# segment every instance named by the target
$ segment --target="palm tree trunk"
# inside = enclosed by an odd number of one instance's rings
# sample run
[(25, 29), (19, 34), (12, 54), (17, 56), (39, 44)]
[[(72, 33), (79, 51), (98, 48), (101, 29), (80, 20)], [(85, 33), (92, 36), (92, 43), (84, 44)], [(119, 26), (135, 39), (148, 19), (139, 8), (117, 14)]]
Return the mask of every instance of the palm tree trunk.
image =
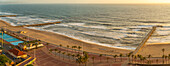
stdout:
[(59, 54), (59, 60), (60, 58), (60, 52)]
[(67, 48), (67, 52), (68, 54), (68, 50)]
[(63, 55), (63, 61), (64, 59), (64, 53)]
[(55, 57), (56, 55), (56, 50), (55, 52)]
[(93, 66), (94, 66), (94, 58), (93, 60)]
[(164, 58), (162, 60), (164, 65)]
[(129, 64), (130, 62), (130, 58), (128, 56)]
[(100, 63), (101, 61), (101, 56), (100, 58)]
[(133, 62), (133, 57), (132, 59), (132, 64)]
[(76, 54), (76, 50), (75, 48), (75, 52)]

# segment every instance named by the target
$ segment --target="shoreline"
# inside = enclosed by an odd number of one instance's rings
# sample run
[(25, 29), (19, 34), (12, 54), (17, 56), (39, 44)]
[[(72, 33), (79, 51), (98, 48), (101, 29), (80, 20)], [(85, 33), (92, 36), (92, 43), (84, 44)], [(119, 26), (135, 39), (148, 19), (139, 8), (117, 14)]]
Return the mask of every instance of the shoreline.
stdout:
[[(92, 44), (102, 46), (111, 48), (115, 48), (125, 50), (131, 50), (132, 51), (136, 49), (137, 48), (132, 47), (134, 48), (129, 48), (129, 46), (126, 46), (120, 47), (112, 45), (99, 43), (86, 40), (79, 40), (81, 39), (71, 37), (57, 32), (47, 31), (49, 30), (45, 31), (47, 30), (42, 30), (34, 29), (33, 30), (44, 31), (48, 32), (46, 31), (53, 33), (64, 36), (65, 37), (75, 40), (83, 42)], [(29, 29), (33, 29), (31, 28), (26, 28)]]
[[(44, 31), (48, 32), (46, 31), (53, 33), (64, 36), (68, 38), (70, 38), (78, 41), (82, 41), (83, 42), (92, 44), (106, 47), (113, 48), (121, 49), (126, 50), (131, 50), (132, 51), (136, 49), (137, 48), (132, 47), (134, 48), (129, 48), (129, 46), (125, 46), (121, 47), (112, 45), (99, 43), (86, 40), (79, 40), (78, 38), (74, 38), (67, 35), (65, 35), (61, 33), (49, 31), (47, 30), (48, 31), (44, 30), (41, 30), (32, 28), (22, 27), (24, 28), (33, 30), (31, 29), (35, 30), (40, 31)], [(0, 20), (1, 21), (2, 21), (6, 24), (10, 26), (17, 27), (19, 26), (13, 25), (10, 23), (3, 20)], [(57, 23), (58, 23), (58, 22), (57, 21)], [(21, 24), (21, 26), (22, 26), (22, 25)]]
[[(73, 38), (63, 35), (57, 33), (44, 31), (33, 29), (25, 28), (21, 27), (17, 27), (13, 26), (7, 22), (2, 20), (0, 20), (0, 26), (3, 27), (1, 26), (6, 26), (6, 28), (12, 31), (27, 31), (28, 33), (22, 35), (24, 35), (34, 38), (50, 43), (57, 45), (62, 44), (64, 46), (69, 45), (74, 46), (74, 45), (78, 46), (82, 46), (83, 45), (84, 52), (85, 51), (95, 53), (108, 54), (112, 54), (110, 55), (114, 54), (118, 54), (122, 53), (125, 54), (131, 52), (132, 50), (118, 48), (110, 47), (99, 45), (95, 43), (91, 43), (80, 40)], [(43, 38), (41, 37), (46, 37), (44, 38)], [(44, 39), (46, 38), (47, 38), (48, 39)]]

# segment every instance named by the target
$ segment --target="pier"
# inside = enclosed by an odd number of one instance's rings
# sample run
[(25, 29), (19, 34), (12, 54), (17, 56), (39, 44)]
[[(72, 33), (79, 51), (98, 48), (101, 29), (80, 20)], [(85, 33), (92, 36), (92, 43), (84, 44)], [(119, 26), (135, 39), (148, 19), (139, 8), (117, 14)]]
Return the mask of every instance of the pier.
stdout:
[(16, 27), (30, 27), (41, 26), (48, 25), (62, 23), (60, 22), (51, 22), (49, 23), (45, 23), (37, 24), (27, 25), (15, 26)]
[[(59, 21), (57, 22), (52, 22), (46, 23), (36, 24), (26, 25), (14, 26), (15, 27), (30, 27), (41, 26), (48, 25), (62, 23)], [(17, 17), (17, 15), (0, 15), (0, 17)], [(5, 23), (6, 24), (10, 25), (10, 24), (2, 20), (0, 20), (0, 21)]]
[(163, 27), (161, 26), (153, 26), (152, 29), (146, 36), (139, 45), (135, 50), (133, 53), (135, 55), (137, 55), (139, 51), (143, 48), (148, 40), (152, 35), (155, 31), (157, 27)]
[(16, 17), (18, 15), (0, 15), (0, 17)]

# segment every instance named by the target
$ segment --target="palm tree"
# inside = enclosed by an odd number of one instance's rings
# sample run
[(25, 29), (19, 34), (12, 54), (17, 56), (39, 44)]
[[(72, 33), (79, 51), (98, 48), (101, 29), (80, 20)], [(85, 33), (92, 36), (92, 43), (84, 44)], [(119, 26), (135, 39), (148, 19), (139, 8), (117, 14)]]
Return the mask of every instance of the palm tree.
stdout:
[(114, 57), (116, 63), (116, 59), (117, 55), (112, 56)]
[(140, 61), (142, 64), (143, 57), (141, 56), (139, 56)]
[(108, 61), (108, 60), (111, 58), (107, 57), (107, 63)]
[(136, 62), (137, 56), (135, 54), (134, 58), (135, 60), (135, 64)]
[(72, 46), (72, 53), (74, 49), (74, 46)]
[(138, 57), (141, 61), (139, 62), (142, 62), (143, 58), (142, 55), (137, 55), (137, 59)]
[(164, 56), (165, 49), (164, 48), (162, 49), (163, 55), (162, 56), (163, 60), (163, 64), (164, 64), (165, 54)]
[(58, 51), (58, 49), (54, 49), (55, 53), (55, 57), (56, 55), (56, 51)]
[(48, 50), (50, 51), (51, 54), (53, 50), (52, 49)]
[(69, 62), (70, 60), (70, 55), (72, 54), (68, 53), (67, 55), (69, 58)]
[(92, 58), (93, 62), (93, 66), (94, 66), (94, 62), (95, 58), (94, 55)]
[[(78, 47), (76, 46), (73, 47), (76, 48)], [(76, 53), (76, 49), (75, 48), (75, 53)]]
[(148, 57), (150, 62), (150, 58), (153, 57), (149, 54)]
[(164, 54), (165, 49), (164, 48), (162, 50), (164, 56)]
[(77, 54), (77, 57), (80, 57), (80, 54)]
[(59, 59), (60, 59), (60, 55), (61, 51), (58, 51), (59, 55)]
[(35, 43), (36, 49), (38, 48), (37, 45), (38, 47), (38, 43)]
[(61, 53), (63, 54), (63, 59), (64, 61), (64, 56), (65, 52)]
[(170, 57), (170, 53), (168, 56), (168, 62), (169, 64)]
[(133, 64), (134, 56), (134, 55), (130, 56), (132, 57), (132, 62)]
[(164, 61), (165, 55), (162, 55), (163, 65), (164, 63)]
[(121, 62), (122, 60), (122, 58), (123, 54), (118, 55), (121, 57)]
[[(79, 46), (78, 46), (79, 51), (81, 51), (79, 50), (83, 47)], [(78, 52), (78, 53), (79, 53), (79, 52)]]
[(67, 45), (67, 52), (68, 54), (69, 45)]
[(73, 53), (72, 56), (74, 60), (75, 55)]
[(100, 59), (100, 63), (101, 61), (102, 54), (99, 55)]
[(138, 54), (137, 56), (138, 58), (142, 57), (142, 56)]
[(143, 59), (142, 55), (139, 55), (138, 53), (137, 57), (142, 61)]
[(85, 66), (86, 66), (86, 64), (88, 60), (89, 56), (88, 57), (87, 51), (86, 53), (85, 51), (83, 56), (78, 57), (76, 61), (80, 64), (81, 63), (85, 64)]
[(165, 59), (167, 65), (167, 60), (168, 56), (165, 56)]
[(62, 45), (62, 44), (60, 44), (59, 46), (61, 49)]
[(84, 56), (83, 59), (83, 63), (85, 63), (85, 66), (86, 66), (86, 65), (88, 61), (89, 56), (87, 52), (84, 52), (83, 55)]
[(157, 65), (159, 61), (157, 58), (156, 61)]
[(49, 43), (45, 44), (47, 45), (47, 49), (50, 49), (48, 47)]
[(146, 59), (146, 57), (143, 57), (143, 63), (146, 63), (144, 62)]
[(131, 53), (130, 53), (126, 56), (128, 56), (129, 63), (130, 63), (130, 59)]

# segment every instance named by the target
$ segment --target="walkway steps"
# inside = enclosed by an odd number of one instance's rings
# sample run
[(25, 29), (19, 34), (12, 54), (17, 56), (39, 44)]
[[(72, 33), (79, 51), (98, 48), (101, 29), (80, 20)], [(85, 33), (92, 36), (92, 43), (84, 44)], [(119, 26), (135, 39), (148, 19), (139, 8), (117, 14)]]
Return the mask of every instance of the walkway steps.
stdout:
[(29, 57), (29, 58), (22, 62), (16, 65), (17, 66), (25, 66), (30, 63), (30, 62), (35, 61), (36, 58)]

